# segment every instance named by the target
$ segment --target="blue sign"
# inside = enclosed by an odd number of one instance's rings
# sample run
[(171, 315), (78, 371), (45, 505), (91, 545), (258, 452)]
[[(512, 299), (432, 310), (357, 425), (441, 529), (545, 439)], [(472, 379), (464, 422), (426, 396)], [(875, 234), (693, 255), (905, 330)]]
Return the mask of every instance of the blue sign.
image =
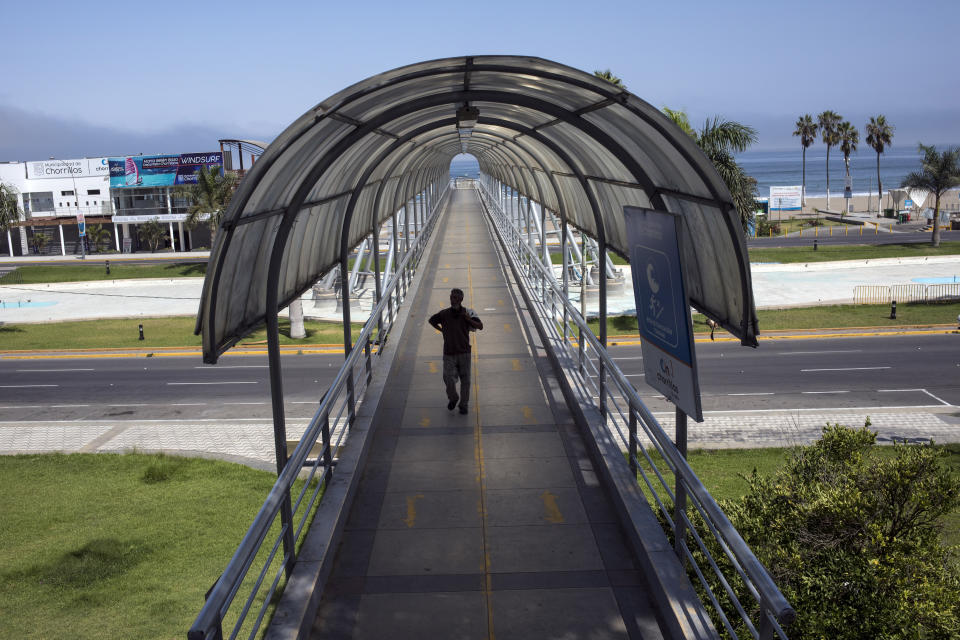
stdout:
[(642, 340), (645, 380), (686, 413), (699, 421), (703, 421), (697, 375), (690, 308), (684, 287), (680, 247), (680, 219), (673, 214), (634, 207), (624, 207), (624, 212), (639, 330)]

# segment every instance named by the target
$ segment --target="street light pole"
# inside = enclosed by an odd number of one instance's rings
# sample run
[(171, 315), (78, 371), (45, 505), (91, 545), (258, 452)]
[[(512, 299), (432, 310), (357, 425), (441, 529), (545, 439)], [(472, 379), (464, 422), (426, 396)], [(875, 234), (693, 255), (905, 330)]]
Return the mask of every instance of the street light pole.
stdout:
[[(75, 206), (76, 216), (80, 215), (79, 206), (79, 200), (76, 179), (71, 167), (63, 160), (51, 156), (50, 159), (59, 162), (67, 169), (70, 174), (74, 188), (73, 192), (75, 200)], [(85, 261), (85, 233), (79, 236), (81, 248), (81, 259)], [(79, 231), (80, 220), (78, 216), (78, 229)]]

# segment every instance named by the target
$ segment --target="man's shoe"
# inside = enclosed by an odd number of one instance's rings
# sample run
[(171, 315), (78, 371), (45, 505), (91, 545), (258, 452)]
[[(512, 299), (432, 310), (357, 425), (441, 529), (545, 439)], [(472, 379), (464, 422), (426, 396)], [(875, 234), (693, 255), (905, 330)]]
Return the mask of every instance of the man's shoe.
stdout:
[(459, 413), (463, 415), (467, 414), (468, 412), (468, 408), (464, 406), (461, 406), (459, 410)]
[(455, 401), (450, 401), (447, 406), (447, 409), (451, 411), (456, 407), (456, 401), (454, 400)]

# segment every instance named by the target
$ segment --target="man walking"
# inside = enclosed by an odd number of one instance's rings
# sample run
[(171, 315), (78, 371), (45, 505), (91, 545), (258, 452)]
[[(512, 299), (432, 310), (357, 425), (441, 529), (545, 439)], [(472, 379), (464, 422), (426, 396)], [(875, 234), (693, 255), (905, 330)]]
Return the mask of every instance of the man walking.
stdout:
[[(471, 358), (470, 331), (483, 330), (483, 324), (475, 312), (462, 306), (464, 295), (462, 289), (454, 288), (450, 294), (451, 306), (440, 311), (429, 318), (428, 323), (443, 334), (443, 377), (449, 402), (447, 408), (452, 411), (459, 401), (459, 413), (467, 414), (469, 405)], [(460, 382), (460, 393), (456, 392), (458, 377)]]

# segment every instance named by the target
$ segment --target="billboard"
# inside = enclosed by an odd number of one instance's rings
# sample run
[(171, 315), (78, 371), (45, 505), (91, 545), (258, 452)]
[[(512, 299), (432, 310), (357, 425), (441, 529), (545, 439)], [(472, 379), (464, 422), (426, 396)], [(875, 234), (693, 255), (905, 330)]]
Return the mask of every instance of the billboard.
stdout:
[(173, 186), (196, 183), (201, 167), (205, 167), (208, 171), (223, 174), (223, 154), (218, 152), (170, 155), (134, 156), (109, 159), (110, 188)]
[(769, 209), (779, 211), (799, 211), (801, 207), (802, 186), (770, 186)]
[(44, 179), (73, 177), (77, 178), (88, 177), (105, 177), (110, 174), (109, 159), (105, 158), (90, 158), (59, 160), (55, 159), (26, 163), (26, 169), (27, 179)]

